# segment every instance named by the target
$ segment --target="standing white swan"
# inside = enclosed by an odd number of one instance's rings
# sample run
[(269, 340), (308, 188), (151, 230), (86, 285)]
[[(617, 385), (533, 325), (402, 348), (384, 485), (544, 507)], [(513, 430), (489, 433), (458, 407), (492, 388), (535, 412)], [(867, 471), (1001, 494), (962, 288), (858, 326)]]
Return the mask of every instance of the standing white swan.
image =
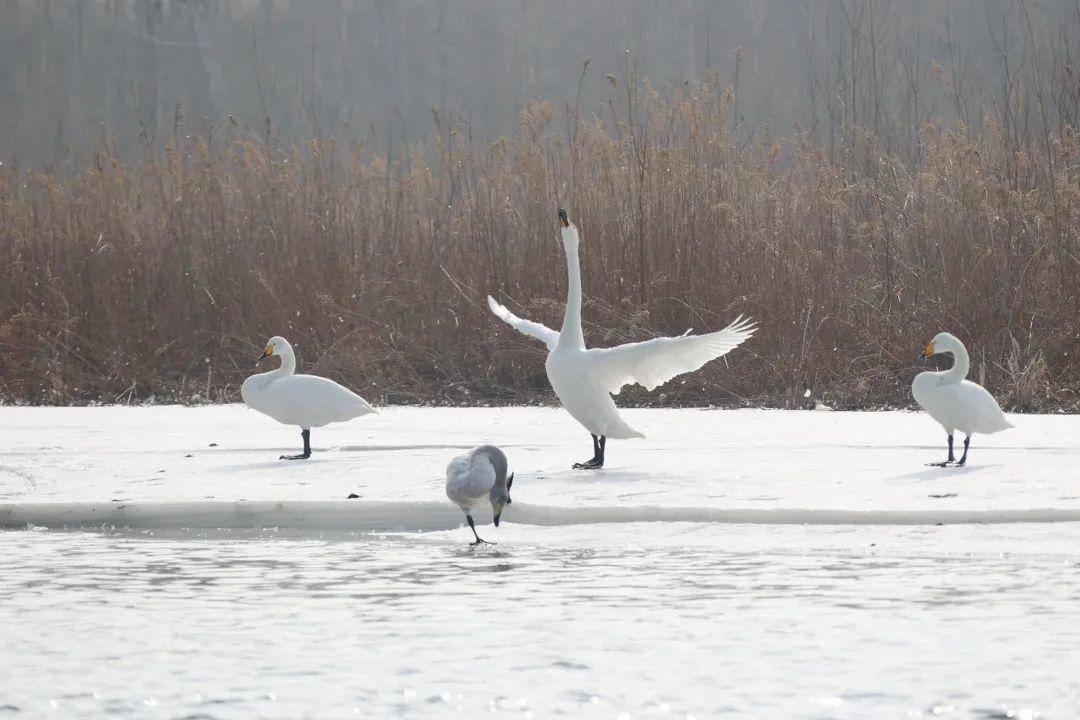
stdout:
[(509, 493), (514, 477), (512, 473), (507, 477), (508, 464), (504, 453), (497, 447), (490, 445), (482, 445), (472, 450), (469, 454), (454, 458), (446, 467), (446, 493), (449, 499), (461, 508), (476, 539), (473, 545), (489, 542), (480, 538), (476, 532), (474, 520), (471, 514), (473, 507), (486, 498), (492, 505), (494, 526), (499, 527), (501, 514), (505, 506), (511, 503)]
[(334, 381), (318, 376), (295, 374), (296, 362), (294, 351), (289, 342), (279, 336), (273, 336), (268, 342), (256, 365), (266, 357), (279, 356), (282, 363), (277, 369), (248, 377), (241, 386), (242, 399), (250, 407), (284, 424), (298, 426), (302, 429), (303, 451), (300, 455), (282, 455), (281, 459), (306, 459), (310, 457), (310, 429), (334, 422), (342, 422), (367, 414), (377, 412), (363, 398)]
[[(935, 354), (952, 354), (954, 358), (953, 366), (947, 371), (918, 373), (912, 384), (912, 392), (915, 400), (932, 418), (942, 425), (948, 436), (948, 457), (946, 461), (930, 465), (945, 467), (954, 463), (958, 468), (965, 465), (972, 433), (991, 434), (1012, 427), (994, 397), (980, 385), (965, 379), (969, 370), (969, 356), (963, 343), (950, 333), (942, 332), (935, 336), (922, 353), (922, 358), (928, 358)], [(953, 435), (955, 430), (961, 430), (966, 434), (963, 453), (959, 461), (954, 460)]]
[(519, 331), (542, 341), (550, 348), (546, 363), (547, 376), (563, 407), (593, 435), (593, 459), (572, 465), (576, 469), (596, 469), (604, 467), (606, 438), (626, 439), (644, 436), (622, 420), (612, 397), (626, 384), (638, 383), (650, 390), (681, 374), (693, 371), (736, 347), (752, 335), (756, 328), (750, 320), (739, 317), (725, 329), (708, 334), (665, 337), (603, 349), (587, 349), (584, 342), (581, 318), (582, 292), (579, 258), (579, 233), (561, 208), (558, 213), (568, 268), (568, 294), (562, 331), (557, 332), (541, 324), (519, 318), (489, 296), (489, 307), (496, 316)]

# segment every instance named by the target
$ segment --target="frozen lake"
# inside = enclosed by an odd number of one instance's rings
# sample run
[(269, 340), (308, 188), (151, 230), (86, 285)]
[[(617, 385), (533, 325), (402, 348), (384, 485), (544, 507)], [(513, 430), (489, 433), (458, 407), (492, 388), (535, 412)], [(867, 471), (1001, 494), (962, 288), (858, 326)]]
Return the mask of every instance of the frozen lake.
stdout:
[[(608, 468), (596, 474), (572, 473), (568, 465), (589, 455), (589, 438), (560, 411), (548, 409), (387, 409), (379, 415), (312, 433), (317, 455), (307, 463), (278, 462), (277, 454), (296, 449), (299, 434), (236, 406), (207, 408), (0, 409), (6, 442), (0, 458), (0, 559), (0, 717), (411, 717), (497, 715), (520, 717), (1075, 717), (1080, 696), (1080, 521), (1024, 523), (1021, 519), (1074, 520), (1080, 508), (1080, 418), (1018, 416), (1015, 430), (975, 441), (968, 469), (942, 471), (922, 466), (944, 453), (939, 430), (921, 415), (750, 411), (640, 410), (627, 415), (649, 438), (608, 444)], [(505, 447), (517, 478), (504, 526), (479, 528), (496, 546), (471, 548), (459, 514), (443, 497), (441, 471), (452, 455), (486, 440)]]
[(91, 717), (113, 712), (136, 717), (429, 717), (446, 715), (536, 717), (967, 717), (1073, 717), (1080, 704), (1080, 533), (1077, 524), (922, 527), (649, 524), (558, 528), (507, 527), (498, 546), (470, 549), (459, 532), (322, 538), (275, 533), (162, 536), (143, 533), (0, 532), (3, 703), (10, 716)]

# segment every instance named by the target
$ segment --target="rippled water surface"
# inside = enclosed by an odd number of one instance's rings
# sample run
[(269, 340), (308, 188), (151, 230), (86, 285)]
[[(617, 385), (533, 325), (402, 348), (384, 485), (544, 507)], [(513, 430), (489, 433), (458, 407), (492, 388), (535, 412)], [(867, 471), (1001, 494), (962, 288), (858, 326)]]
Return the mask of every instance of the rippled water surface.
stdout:
[(888, 528), (731, 526), (654, 523), (607, 526), (485, 528), (500, 545), (474, 548), (465, 545), (467, 531), (396, 535), (310, 536), (269, 532), (199, 534), (0, 531), (0, 717), (354, 717), (510, 716), (515, 717), (1076, 717), (1080, 710), (1080, 528), (1076, 524)]

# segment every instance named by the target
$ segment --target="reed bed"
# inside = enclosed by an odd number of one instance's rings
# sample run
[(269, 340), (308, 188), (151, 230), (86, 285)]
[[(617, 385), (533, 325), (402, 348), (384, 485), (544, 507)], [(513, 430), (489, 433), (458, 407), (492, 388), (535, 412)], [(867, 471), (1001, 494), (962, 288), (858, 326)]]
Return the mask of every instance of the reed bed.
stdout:
[(0, 398), (8, 402), (234, 401), (267, 336), (281, 334), (295, 343), (302, 370), (336, 378), (376, 403), (480, 404), (552, 402), (543, 367), (545, 348), (500, 323), (485, 308), (488, 292), (519, 314), (559, 327), (565, 293), (565, 265), (556, 227), (556, 207), (565, 206), (581, 229), (587, 341), (600, 346), (665, 334), (718, 329), (742, 312), (760, 322), (759, 334), (727, 357), (651, 393), (625, 390), (625, 404), (870, 408), (908, 405), (918, 352), (937, 331), (948, 328), (968, 344), (974, 373), (1012, 410), (1062, 410), (1080, 407), (1080, 136), (1068, 125), (1023, 142), (987, 113), (978, 131), (931, 122), (921, 126), (915, 152), (900, 153), (885, 131), (846, 126), (832, 159), (809, 135), (748, 134), (731, 122), (732, 91), (714, 78), (663, 96), (641, 81), (628, 82), (604, 113), (587, 117), (540, 102), (524, 107), (518, 132), (489, 142), (472, 138), (466, 126), (438, 118), (427, 143), (389, 152), (362, 145), (343, 147), (330, 137), (291, 146), (266, 129), (185, 127), (181, 118), (161, 150), (148, 141), (141, 161), (125, 165), (106, 138), (85, 170), (71, 177), (6, 164), (0, 168)]

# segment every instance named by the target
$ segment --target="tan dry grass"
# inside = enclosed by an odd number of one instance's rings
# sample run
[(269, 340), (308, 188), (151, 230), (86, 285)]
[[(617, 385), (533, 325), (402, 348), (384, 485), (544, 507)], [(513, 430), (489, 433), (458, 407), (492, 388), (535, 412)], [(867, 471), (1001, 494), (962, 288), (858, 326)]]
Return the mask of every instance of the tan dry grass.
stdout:
[(1080, 373), (1074, 360), (1080, 350), (1080, 138), (1070, 127), (1029, 144), (1007, 138), (991, 115), (980, 133), (926, 124), (914, 160), (883, 149), (901, 145), (849, 126), (838, 162), (806, 137), (736, 139), (726, 116), (734, 95), (713, 79), (663, 98), (643, 82), (612, 89), (607, 116), (585, 119), (538, 102), (524, 108), (520, 132), (482, 145), (442, 119), (428, 144), (391, 156), (319, 139), (299, 148), (231, 127), (185, 135), (179, 126), (163, 154), (148, 149), (141, 163), (124, 167), (106, 143), (83, 173), (71, 179), (9, 166), (0, 167), (0, 398), (33, 402), (234, 399), (265, 337), (280, 333), (295, 342), (303, 369), (335, 377), (378, 403), (528, 402), (549, 400), (541, 346), (504, 326), (488, 313), (482, 298), (490, 292), (521, 314), (559, 327), (566, 272), (556, 230), (555, 208), (565, 204), (582, 229), (588, 341), (599, 346), (693, 328), (711, 331), (743, 312), (762, 323), (758, 335), (730, 356), (651, 394), (631, 390), (624, 403), (804, 406), (806, 393), (837, 407), (907, 404), (915, 356), (932, 334), (947, 328), (968, 343), (977, 373), (1000, 398), (1026, 409), (1077, 408)]

